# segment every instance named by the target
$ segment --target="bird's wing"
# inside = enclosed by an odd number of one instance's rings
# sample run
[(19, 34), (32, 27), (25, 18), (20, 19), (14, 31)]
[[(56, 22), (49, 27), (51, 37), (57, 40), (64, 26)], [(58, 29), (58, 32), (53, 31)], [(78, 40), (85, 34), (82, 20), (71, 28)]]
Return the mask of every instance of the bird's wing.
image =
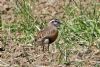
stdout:
[(53, 37), (57, 34), (58, 36), (57, 32), (58, 34), (58, 31), (50, 27), (46, 27), (48, 28), (45, 28), (42, 30), (38, 32), (37, 36), (37, 40), (41, 40), (45, 38), (46, 37)]

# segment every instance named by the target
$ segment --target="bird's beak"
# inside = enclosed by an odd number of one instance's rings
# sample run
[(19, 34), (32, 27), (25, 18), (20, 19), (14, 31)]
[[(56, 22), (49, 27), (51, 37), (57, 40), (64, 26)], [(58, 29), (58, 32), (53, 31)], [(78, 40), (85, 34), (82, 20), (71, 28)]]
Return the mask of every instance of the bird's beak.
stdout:
[(62, 24), (62, 22), (59, 23)]

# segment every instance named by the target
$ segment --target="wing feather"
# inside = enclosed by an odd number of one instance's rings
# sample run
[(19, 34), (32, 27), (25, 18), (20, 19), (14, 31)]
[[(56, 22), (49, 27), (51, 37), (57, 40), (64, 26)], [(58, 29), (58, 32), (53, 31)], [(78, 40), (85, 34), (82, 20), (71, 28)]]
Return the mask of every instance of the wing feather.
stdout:
[(52, 42), (57, 38), (58, 34), (58, 33), (57, 29), (51, 28), (52, 27), (48, 27), (46, 28), (45, 28), (37, 33), (37, 41), (43, 41), (43, 39), (48, 37), (49, 40), (50, 38), (50, 42)]

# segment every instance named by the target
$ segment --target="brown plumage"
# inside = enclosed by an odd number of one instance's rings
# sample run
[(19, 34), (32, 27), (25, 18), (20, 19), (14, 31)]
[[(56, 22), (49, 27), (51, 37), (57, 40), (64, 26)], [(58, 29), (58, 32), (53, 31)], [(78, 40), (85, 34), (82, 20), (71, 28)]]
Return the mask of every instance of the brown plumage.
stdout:
[(57, 38), (58, 34), (58, 28), (60, 24), (59, 20), (55, 19), (53, 20), (52, 20), (49, 22), (47, 27), (46, 27), (42, 30), (38, 32), (35, 40), (37, 43), (38, 44), (42, 46), (43, 46), (43, 50), (44, 52), (44, 47), (47, 43), (48, 47), (48, 51), (49, 49), (49, 44), (53, 43)]

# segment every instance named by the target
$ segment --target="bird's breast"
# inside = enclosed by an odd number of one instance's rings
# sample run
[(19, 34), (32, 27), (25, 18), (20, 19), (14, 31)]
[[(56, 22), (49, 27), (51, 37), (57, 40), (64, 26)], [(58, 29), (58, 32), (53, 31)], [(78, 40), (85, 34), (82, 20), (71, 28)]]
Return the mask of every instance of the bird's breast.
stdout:
[(51, 36), (49, 38), (49, 42), (50, 44), (54, 42), (57, 38), (58, 34), (58, 32), (59, 31), (55, 30), (53, 32), (52, 30)]

